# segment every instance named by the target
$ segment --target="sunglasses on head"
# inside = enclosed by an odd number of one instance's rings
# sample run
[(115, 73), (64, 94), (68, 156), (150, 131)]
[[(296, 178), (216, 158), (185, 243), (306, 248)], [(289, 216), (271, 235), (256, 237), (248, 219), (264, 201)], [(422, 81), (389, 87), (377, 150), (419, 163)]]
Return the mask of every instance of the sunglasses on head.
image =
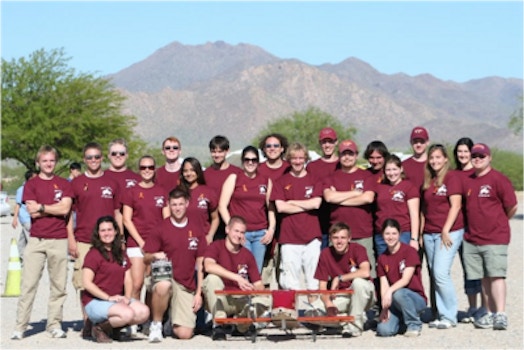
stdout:
[(471, 157), (473, 159), (478, 158), (482, 159), (486, 158), (486, 155), (480, 154), (472, 154)]
[(179, 148), (179, 146), (166, 146), (165, 145), (164, 150), (178, 150)]
[(86, 155), (85, 158), (86, 160), (90, 160), (94, 159), (98, 160), (101, 159), (102, 156), (100, 155)]
[(155, 170), (155, 166), (154, 165), (150, 165), (144, 166), (146, 165), (140, 165), (139, 168), (141, 171), (148, 169), (146, 170)]
[(117, 156), (125, 156), (126, 154), (126, 152), (122, 151), (118, 151), (120, 152), (111, 152), (110, 155), (114, 157)]

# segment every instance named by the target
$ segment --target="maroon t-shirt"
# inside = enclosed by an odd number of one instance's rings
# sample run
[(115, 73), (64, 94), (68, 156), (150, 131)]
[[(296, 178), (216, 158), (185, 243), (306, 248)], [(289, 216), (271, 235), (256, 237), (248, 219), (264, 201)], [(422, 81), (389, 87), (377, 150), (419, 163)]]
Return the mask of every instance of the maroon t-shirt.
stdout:
[(258, 173), (266, 176), (272, 180), (274, 182), (284, 174), (289, 172), (291, 168), (288, 162), (287, 161), (283, 161), (281, 167), (277, 168), (271, 168), (267, 166), (267, 162), (264, 162), (260, 163), (257, 169)]
[[(428, 189), (424, 190), (422, 200), (421, 207), (424, 214), (425, 220), (423, 231), (425, 233), (441, 233), (451, 207), (449, 197), (452, 195), (462, 195), (462, 184), (461, 177), (454, 171), (448, 171), (445, 177), (442, 185), (437, 187), (433, 181)], [(459, 211), (458, 215), (450, 231), (453, 231), (464, 228), (463, 211)]]
[(155, 183), (161, 186), (166, 190), (168, 194), (176, 187), (180, 184), (180, 170), (173, 172), (168, 172), (165, 167), (166, 166), (162, 166), (156, 169), (155, 178)]
[(371, 181), (376, 184), (380, 184), (382, 182), (384, 175), (383, 171), (382, 169), (376, 172), (373, 170), (374, 169), (370, 167), (365, 170), (369, 173), (370, 182)]
[[(319, 158), (318, 160), (312, 161), (307, 164), (307, 171), (313, 175), (318, 181), (323, 181), (333, 174), (337, 168), (339, 161), (333, 162), (326, 162)], [(326, 235), (329, 231), (330, 223), (330, 204), (323, 199), (320, 207), (318, 211), (318, 215), (321, 227), (322, 233)]]
[[(157, 230), (163, 219), (162, 213), (163, 208), (167, 206), (167, 194), (164, 188), (158, 185), (155, 185), (150, 188), (144, 188), (139, 185), (128, 189), (123, 196), (123, 204), (128, 206), (133, 209), (132, 221), (143, 240), (146, 241), (149, 236), (156, 230)], [(138, 247), (138, 243), (130, 234), (127, 240), (127, 247)]]
[(406, 267), (414, 267), (415, 269), (414, 273), (408, 285), (405, 287), (421, 295), (427, 303), (427, 298), (424, 292), (421, 275), (421, 265), (418, 253), (414, 248), (401, 242), (399, 250), (396, 253), (392, 254), (387, 250), (378, 257), (377, 268), (377, 275), (379, 278), (385, 276), (391, 286), (403, 277), (402, 276)]
[(117, 183), (119, 187), (118, 190), (119, 200), (120, 206), (122, 206), (123, 196), (126, 191), (131, 188), (137, 185), (141, 180), (141, 176), (129, 169), (119, 172), (113, 171), (108, 169), (104, 171), (109, 177), (114, 179)]
[[(475, 170), (476, 169), (472, 168), (468, 170), (455, 170), (457, 174), (460, 177), (462, 185), (463, 191), (467, 190), (466, 189), (466, 183), (467, 179), (475, 173)], [(468, 223), (466, 209), (466, 195), (464, 192), (462, 195), (462, 208), (461, 208), (463, 216), (464, 224), (465, 228), (465, 232), (467, 232), (468, 228)]]
[(331, 175), (336, 169), (339, 162), (338, 161), (332, 162), (327, 162), (319, 158), (319, 159), (309, 162), (306, 167), (308, 173), (312, 174), (316, 179), (322, 180), (327, 177)]
[(187, 215), (190, 221), (200, 223), (204, 233), (206, 234), (209, 232), (211, 219), (210, 214), (217, 209), (218, 203), (218, 199), (214, 190), (206, 185), (199, 185), (195, 188), (190, 190), (190, 201), (187, 210)]
[[(280, 235), (277, 241), (281, 244), (307, 244), (314, 239), (321, 239), (321, 230), (317, 210), (311, 210), (293, 214), (280, 213), (281, 217)], [(270, 198), (273, 201), (280, 200), (284, 201), (293, 200), (305, 200), (322, 196), (322, 190), (321, 186), (309, 172), (304, 176), (299, 178), (287, 173), (277, 180), (274, 185)]]
[[(204, 254), (204, 260), (211, 257), (214, 261), (227, 270), (238, 274), (252, 283), (260, 281), (261, 279), (254, 256), (252, 254), (247, 248), (243, 247), (236, 253), (232, 253), (226, 248), (224, 239), (223, 239), (212, 242), (207, 248)], [(223, 279), (225, 290), (238, 290), (239, 288), (237, 283), (228, 279)]]
[(246, 221), (247, 225), (246, 231), (254, 231), (268, 228), (267, 210), (266, 199), (269, 179), (265, 175), (258, 174), (253, 178), (248, 177), (243, 173), (239, 173), (236, 178), (234, 190), (228, 208), (231, 216), (236, 215), (243, 217)]
[(195, 271), (196, 259), (203, 256), (207, 245), (206, 238), (201, 226), (188, 220), (184, 227), (175, 226), (171, 218), (165, 218), (158, 229), (147, 240), (144, 247), (144, 252), (153, 253), (161, 251), (165, 253), (167, 257), (172, 263), (173, 279), (191, 291), (196, 290)]
[(427, 162), (420, 162), (416, 161), (412, 156), (402, 162), (402, 166), (406, 177), (405, 179), (408, 180), (420, 191), (424, 182), (424, 169)]
[[(339, 221), (345, 222), (350, 226), (353, 239), (358, 239), (373, 237), (373, 225), (372, 204), (368, 204), (357, 206), (347, 206), (332, 204), (330, 218), (332, 223)], [(347, 173), (340, 170), (335, 171), (333, 175), (324, 182), (324, 190), (332, 186), (338, 191), (348, 191), (357, 189), (363, 191), (374, 191), (374, 185), (369, 180), (369, 173), (363, 169), (358, 169), (352, 173)]]
[(205, 169), (204, 173), (204, 177), (207, 185), (213, 189), (214, 189), (217, 195), (217, 198), (220, 198), (222, 187), (223, 184), (229, 175), (233, 173), (238, 174), (242, 173), (242, 171), (239, 167), (229, 164), (228, 168), (222, 170), (216, 169), (211, 166)]
[(92, 232), (98, 219), (103, 216), (114, 216), (115, 210), (120, 208), (118, 198), (118, 183), (104, 172), (102, 176), (95, 178), (88, 177), (84, 174), (77, 177), (71, 182), (74, 194), (74, 208), (76, 211), (76, 224), (75, 237), (77, 241), (85, 243), (90, 243)]
[(408, 180), (403, 180), (396, 185), (384, 184), (377, 184), (375, 188), (376, 197), (375, 198), (376, 209), (375, 214), (375, 233), (380, 233), (384, 221), (388, 218), (395, 218), (399, 223), (401, 228), (401, 232), (411, 232), (411, 226), (410, 215), (408, 205), (408, 200), (415, 198), (419, 198), (419, 193), (415, 186)]
[[(109, 250), (108, 254), (109, 260), (106, 260), (98, 249), (92, 247), (85, 256), (83, 267), (91, 269), (94, 273), (93, 283), (110, 296), (117, 295), (123, 295), (124, 291), (124, 285), (125, 273), (131, 266), (129, 259), (124, 251), (124, 259), (122, 265), (118, 264), (113, 258), (112, 254)], [(81, 296), (82, 305), (85, 307), (91, 300), (96, 299), (93, 295), (86, 290), (83, 290)]]
[[(364, 247), (357, 243), (350, 243), (347, 252), (343, 254), (338, 254), (333, 247), (327, 247), (322, 250), (319, 259), (318, 265), (314, 277), (320, 281), (328, 281), (333, 279), (340, 275), (356, 271), (362, 263), (369, 262), (366, 250)], [(338, 289), (346, 289), (350, 287), (352, 281), (339, 282)]]
[(510, 181), (505, 175), (492, 168), (485, 176), (478, 177), (474, 174), (467, 179), (464, 187), (466, 199), (466, 210), (469, 226), (468, 232), (465, 233), (464, 239), (472, 244), (481, 245), (491, 245), (496, 244), (507, 245), (510, 241), (510, 228), (509, 221), (506, 214), (506, 209), (514, 207), (517, 203), (516, 195), (513, 187)]
[[(46, 205), (50, 205), (61, 202), (62, 198), (73, 198), (73, 192), (70, 183), (65, 179), (55, 175), (51, 180), (45, 180), (37, 176), (27, 181), (24, 186), (23, 197), (23, 202), (30, 200), (36, 201), (38, 203)], [(66, 216), (52, 216), (46, 215), (36, 219), (32, 218), (30, 236), (32, 237), (50, 239), (62, 239), (67, 238), (67, 225)]]

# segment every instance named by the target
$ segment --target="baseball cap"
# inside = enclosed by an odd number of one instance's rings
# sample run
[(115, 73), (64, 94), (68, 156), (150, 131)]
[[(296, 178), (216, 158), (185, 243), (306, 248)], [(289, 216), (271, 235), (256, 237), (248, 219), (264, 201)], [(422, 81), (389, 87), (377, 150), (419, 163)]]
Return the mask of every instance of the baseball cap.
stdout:
[(410, 140), (411, 141), (413, 141), (415, 139), (422, 139), (426, 141), (430, 140), (429, 139), (429, 135), (428, 132), (424, 127), (418, 126), (414, 128), (413, 129), (411, 133)]
[(334, 129), (330, 127), (325, 127), (327, 128), (323, 128), (319, 133), (319, 141), (321, 141), (325, 139), (328, 139), (337, 140), (337, 135)]
[(358, 148), (356, 144), (353, 141), (349, 140), (343, 140), (339, 145), (338, 149), (339, 153), (343, 153), (345, 151), (351, 151), (355, 153), (358, 153)]
[(485, 156), (489, 156), (491, 155), (490, 150), (488, 146), (482, 143), (477, 143), (479, 144), (476, 144), (472, 147), (471, 152), (472, 155), (477, 154), (483, 155)]

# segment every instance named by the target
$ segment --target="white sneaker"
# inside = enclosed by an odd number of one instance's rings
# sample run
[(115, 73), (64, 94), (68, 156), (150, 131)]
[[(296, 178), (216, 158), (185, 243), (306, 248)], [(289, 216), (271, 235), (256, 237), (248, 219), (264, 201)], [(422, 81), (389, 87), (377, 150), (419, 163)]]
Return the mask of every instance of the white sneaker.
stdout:
[(66, 338), (67, 335), (66, 334), (62, 329), (58, 328), (55, 328), (50, 331), (50, 333), (52, 338)]
[(148, 338), (150, 343), (156, 343), (161, 342), (163, 338), (162, 331), (162, 323), (160, 322), (151, 322), (151, 324), (149, 330), (149, 334)]
[(18, 331), (14, 331), (11, 336), (10, 339), (13, 340), (19, 340), (23, 339), (23, 333)]
[(137, 337), (138, 331), (138, 326), (136, 325), (126, 326), (126, 336), (130, 338), (134, 338)]

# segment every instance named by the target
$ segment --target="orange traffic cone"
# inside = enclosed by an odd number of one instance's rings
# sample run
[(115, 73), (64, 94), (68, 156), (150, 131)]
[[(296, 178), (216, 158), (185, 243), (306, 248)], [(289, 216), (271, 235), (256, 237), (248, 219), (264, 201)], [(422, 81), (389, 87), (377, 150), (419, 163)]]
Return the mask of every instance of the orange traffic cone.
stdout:
[(16, 240), (14, 237), (11, 241), (10, 251), (5, 291), (2, 297), (16, 297), (20, 296), (21, 292), (21, 264)]

